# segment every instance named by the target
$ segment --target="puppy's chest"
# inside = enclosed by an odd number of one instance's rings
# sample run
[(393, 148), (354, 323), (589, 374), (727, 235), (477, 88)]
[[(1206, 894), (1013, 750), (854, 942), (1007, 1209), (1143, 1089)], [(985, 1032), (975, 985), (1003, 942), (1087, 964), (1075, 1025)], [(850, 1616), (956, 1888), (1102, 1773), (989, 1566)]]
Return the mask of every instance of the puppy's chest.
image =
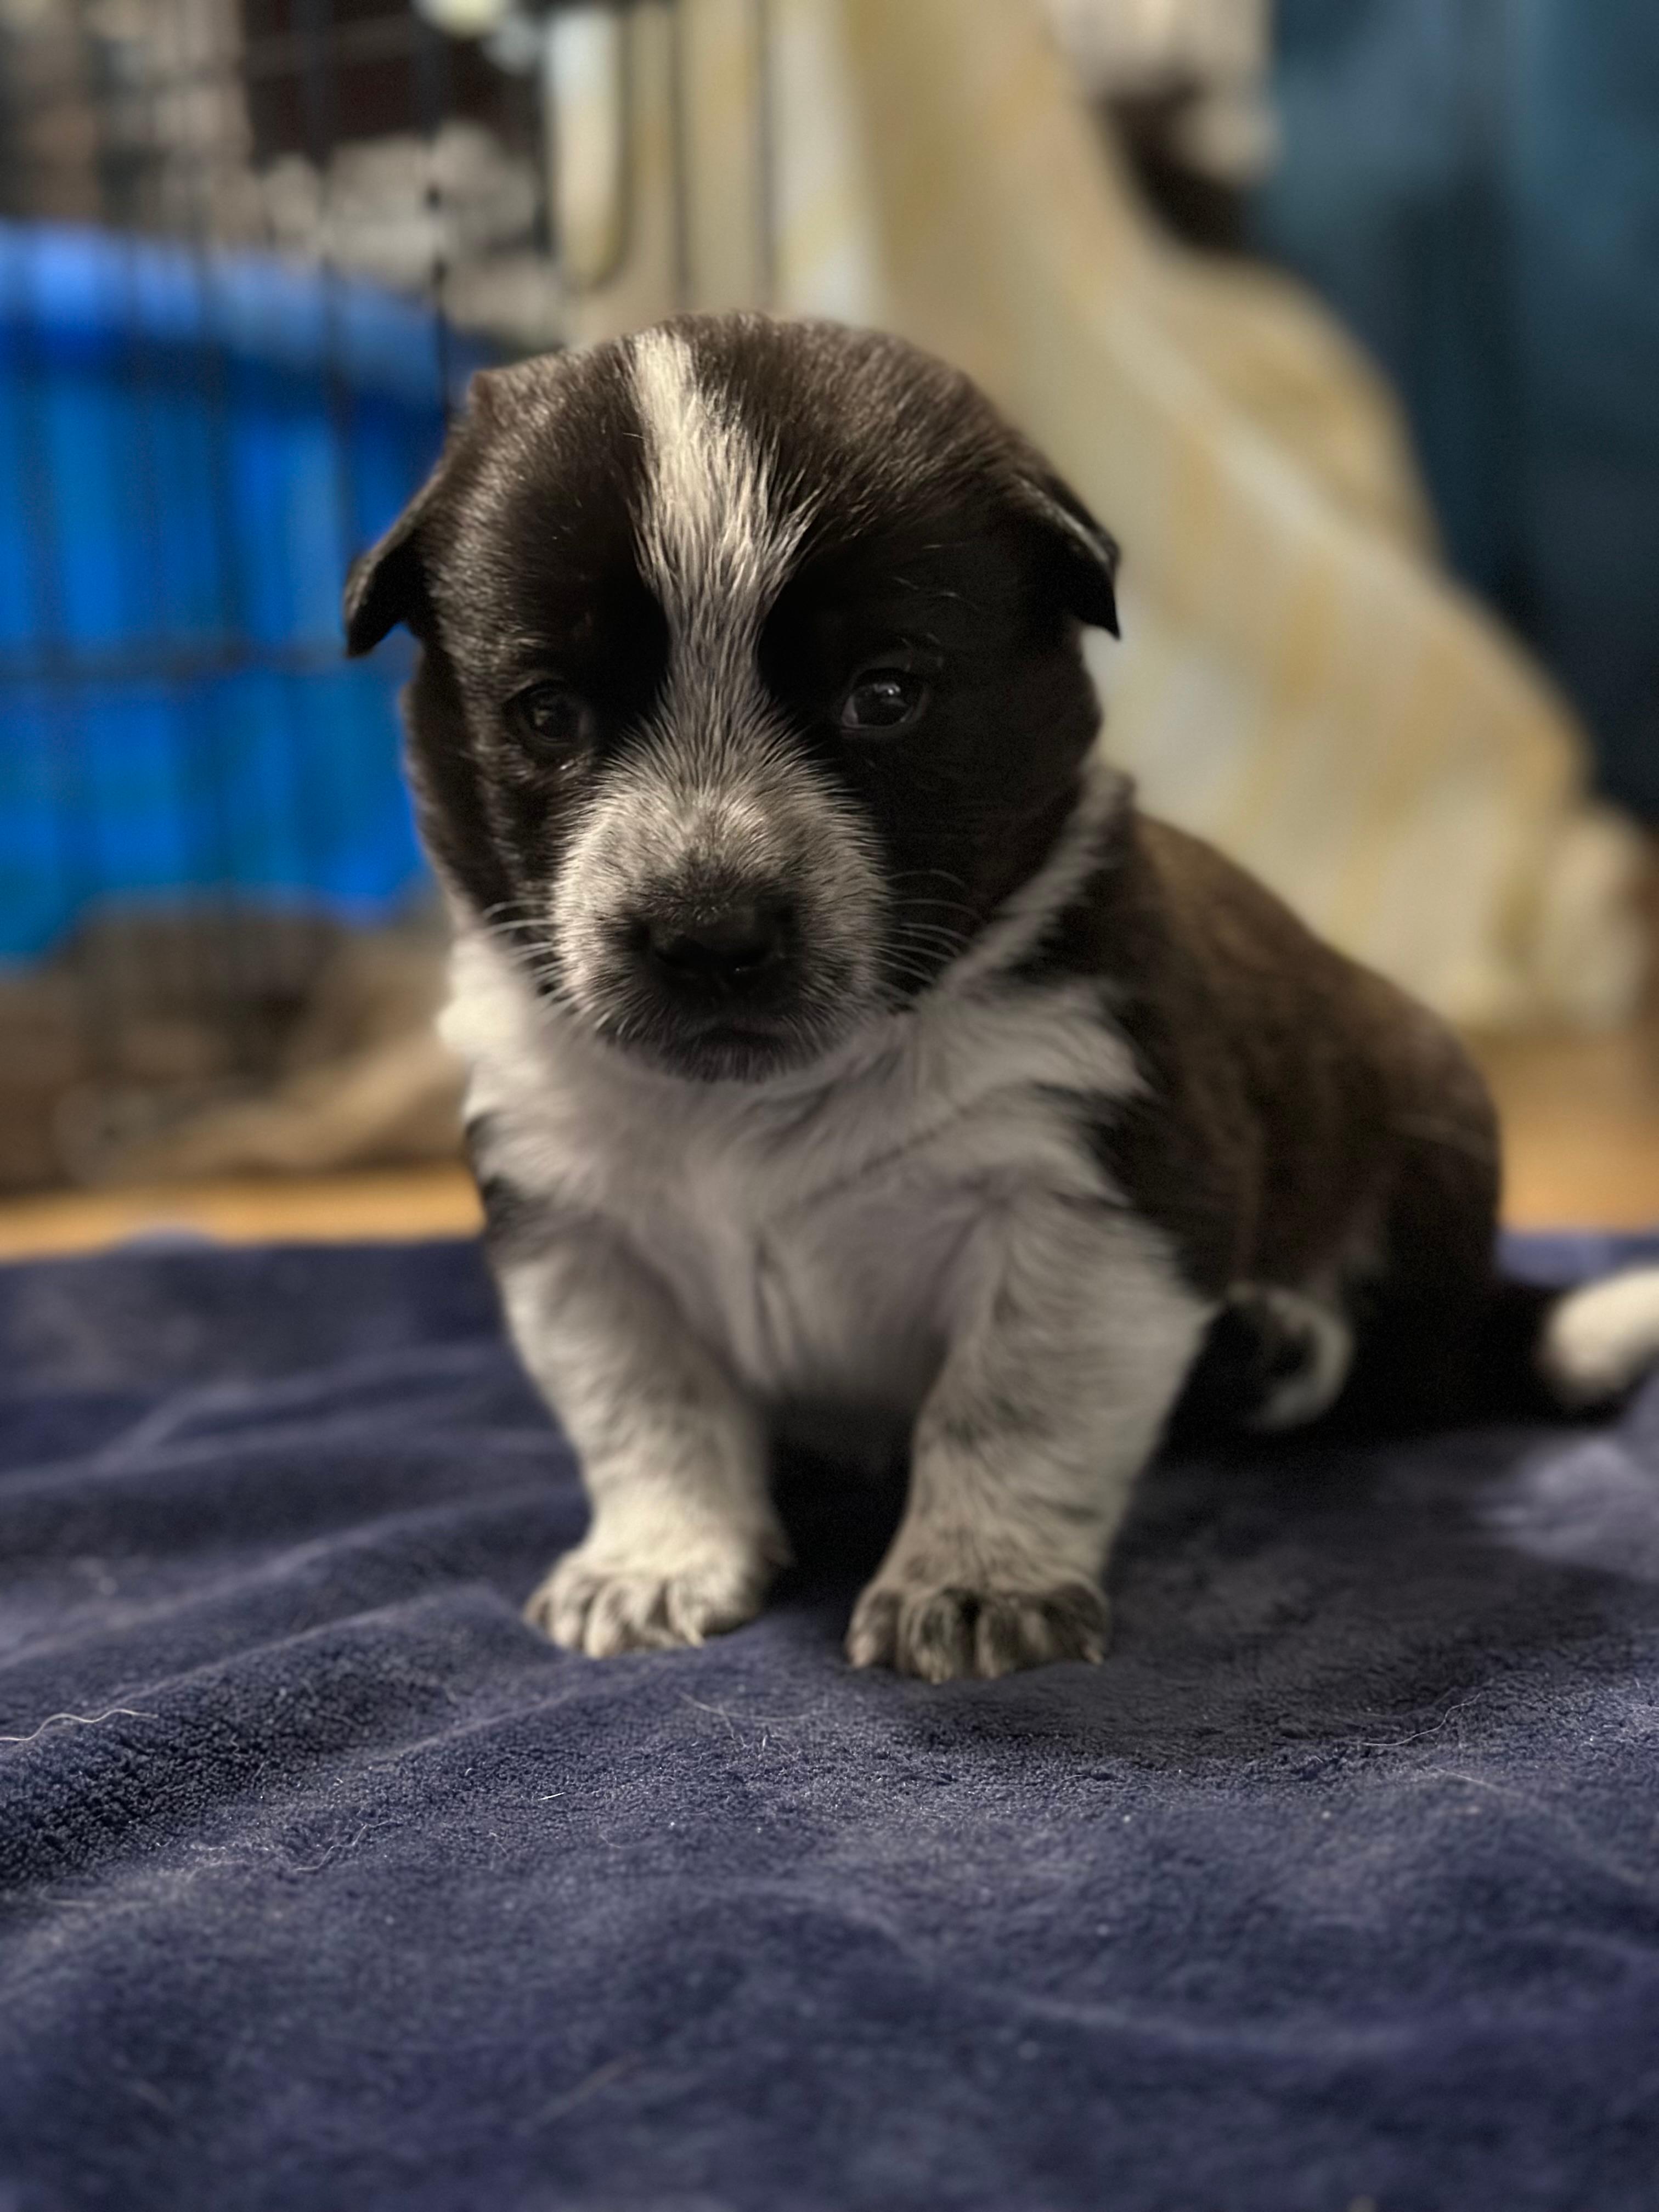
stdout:
[(1090, 1139), (1091, 1125), (1142, 1085), (1131, 1054), (1089, 983), (988, 984), (937, 999), (869, 1036), (839, 1068), (778, 1088), (696, 1085), (653, 1077), (536, 999), (488, 939), (459, 939), (442, 1033), (469, 1062), (468, 1115), (489, 1124), (490, 1164), (550, 1218), (599, 1225), (665, 1281), (686, 1321), (757, 1394), (773, 1401), (908, 1414), (924, 1395), (965, 1308), (998, 1267), (999, 1238), (1030, 1205), (1112, 1197)]
[(607, 1218), (667, 1282), (687, 1320), (714, 1345), (752, 1390), (773, 1401), (835, 1401), (903, 1412), (921, 1400), (941, 1354), (974, 1233), (985, 1219), (990, 1194), (981, 1179), (957, 1172), (948, 1146), (929, 1141), (927, 1132), (832, 1125), (808, 1141), (750, 1120), (725, 1127), (713, 1115), (681, 1130), (638, 1129), (630, 1143), (615, 1119), (576, 1138)]
[(1074, 1004), (1021, 1001), (920, 1031), (900, 1050), (811, 1093), (762, 1099), (630, 1082), (612, 1062), (549, 1040), (534, 1077), (518, 1061), (509, 1101), (487, 1066), (475, 1075), (476, 1103), (508, 1112), (514, 1176), (555, 1203), (605, 1222), (667, 1283), (685, 1317), (758, 1395), (908, 1414), (924, 1395), (964, 1304), (995, 1265), (999, 1226), (1034, 1194), (1099, 1197), (1104, 1187), (1088, 1140), (1089, 1114), (1133, 1082), (1120, 1042)]

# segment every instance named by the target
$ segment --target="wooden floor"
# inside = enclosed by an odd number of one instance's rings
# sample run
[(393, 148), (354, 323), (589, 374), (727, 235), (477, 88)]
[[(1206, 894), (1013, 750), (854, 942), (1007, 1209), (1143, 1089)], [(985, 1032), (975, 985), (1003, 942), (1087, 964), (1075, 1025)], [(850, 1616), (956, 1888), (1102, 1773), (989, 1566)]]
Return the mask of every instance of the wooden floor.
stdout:
[[(1659, 1224), (1659, 1013), (1627, 1030), (1601, 1036), (1510, 1039), (1476, 1046), (1504, 1116), (1507, 1146), (1506, 1217), (1516, 1226), (1643, 1227)], [(137, 1236), (196, 1233), (233, 1241), (396, 1239), (472, 1233), (479, 1221), (476, 1195), (459, 1164), (292, 1181), (246, 1181), (111, 1192), (54, 1194), (0, 1205), (0, 1258), (93, 1249)]]
[(1499, 1107), (1505, 1141), (1505, 1215), (1515, 1226), (1659, 1227), (1659, 1018), (1651, 1016), (1629, 1030), (1599, 1036), (1508, 1039), (1476, 1047)]
[(137, 1237), (196, 1234), (232, 1242), (402, 1240), (473, 1233), (480, 1219), (476, 1192), (459, 1164), (313, 1178), (262, 1178), (96, 1192), (54, 1194), (0, 1205), (0, 1261), (46, 1253), (89, 1250)]

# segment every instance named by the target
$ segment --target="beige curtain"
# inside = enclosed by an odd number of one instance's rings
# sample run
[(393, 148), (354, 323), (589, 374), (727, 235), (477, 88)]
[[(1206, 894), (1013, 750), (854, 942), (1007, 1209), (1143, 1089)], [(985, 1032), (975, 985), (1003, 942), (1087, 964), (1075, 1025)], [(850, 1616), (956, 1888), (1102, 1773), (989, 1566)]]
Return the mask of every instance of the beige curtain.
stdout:
[[(1582, 736), (1539, 671), (1433, 565), (1431, 530), (1389, 395), (1320, 312), (1290, 285), (1247, 269), (1213, 269), (1159, 236), (1113, 164), (1032, 0), (769, 0), (770, 134), (760, 130), (758, 0), (684, 0), (679, 27), (650, 8), (634, 17), (635, 248), (620, 280), (578, 304), (579, 331), (596, 337), (654, 319), (676, 301), (711, 307), (751, 302), (884, 324), (962, 363), (1043, 446), (1124, 544), (1123, 643), (1091, 648), (1109, 710), (1109, 744), (1152, 808), (1211, 837), (1273, 884), (1316, 928), (1474, 1025), (1614, 1018), (1630, 1007), (1641, 977), (1642, 936), (1631, 907), (1639, 846), (1620, 818), (1585, 800)], [(692, 190), (677, 231), (668, 187), (677, 131)], [(776, 191), (770, 245), (757, 218), (768, 146)]]

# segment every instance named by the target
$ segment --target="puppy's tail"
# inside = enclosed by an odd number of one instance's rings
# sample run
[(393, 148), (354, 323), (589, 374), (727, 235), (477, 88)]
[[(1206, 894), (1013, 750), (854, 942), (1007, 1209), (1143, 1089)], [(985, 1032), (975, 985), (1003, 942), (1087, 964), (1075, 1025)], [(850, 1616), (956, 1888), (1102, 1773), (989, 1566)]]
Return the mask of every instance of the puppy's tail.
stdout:
[[(1659, 1360), (1659, 1265), (1646, 1265), (1566, 1291), (1499, 1275), (1450, 1307), (1399, 1291), (1360, 1317), (1355, 1342), (1345, 1325), (1322, 1322), (1305, 1298), (1255, 1285), (1237, 1291), (1217, 1317), (1173, 1418), (1172, 1432), (1182, 1443), (1207, 1443), (1242, 1429), (1270, 1431), (1315, 1425), (1325, 1434), (1351, 1438), (1413, 1433), (1470, 1423), (1561, 1419), (1613, 1409)], [(1352, 1363), (1326, 1356), (1338, 1340), (1352, 1342)]]
[(1487, 1312), (1480, 1366), (1492, 1396), (1487, 1410), (1500, 1414), (1552, 1412), (1568, 1415), (1613, 1408), (1659, 1363), (1659, 1266), (1645, 1264), (1564, 1291), (1507, 1279), (1499, 1280)]

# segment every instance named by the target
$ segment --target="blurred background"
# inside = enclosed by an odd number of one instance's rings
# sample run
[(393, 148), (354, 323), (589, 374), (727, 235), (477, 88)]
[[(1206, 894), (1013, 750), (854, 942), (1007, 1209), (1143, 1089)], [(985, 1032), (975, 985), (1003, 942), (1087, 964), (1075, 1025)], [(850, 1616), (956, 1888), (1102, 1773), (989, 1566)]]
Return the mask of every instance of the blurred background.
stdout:
[(1217, 840), (1328, 933), (1464, 1025), (1498, 1086), (1510, 1136), (1512, 1219), (1613, 1224), (1659, 1219), (1659, 1060), (1652, 853), (1659, 810), (1659, 12), (1641, 0), (0, 0), (0, 1252), (41, 1249), (178, 1224), (248, 1234), (425, 1233), (470, 1224), (473, 1200), (455, 1160), (457, 1078), (431, 1036), (443, 937), (399, 781), (396, 699), (408, 643), (345, 664), (337, 611), (344, 568), (422, 480), (476, 366), (631, 329), (678, 307), (746, 305), (887, 325), (958, 361), (1043, 444), (1125, 544), (1122, 646), (1091, 641), (1114, 747), (1152, 807)]

